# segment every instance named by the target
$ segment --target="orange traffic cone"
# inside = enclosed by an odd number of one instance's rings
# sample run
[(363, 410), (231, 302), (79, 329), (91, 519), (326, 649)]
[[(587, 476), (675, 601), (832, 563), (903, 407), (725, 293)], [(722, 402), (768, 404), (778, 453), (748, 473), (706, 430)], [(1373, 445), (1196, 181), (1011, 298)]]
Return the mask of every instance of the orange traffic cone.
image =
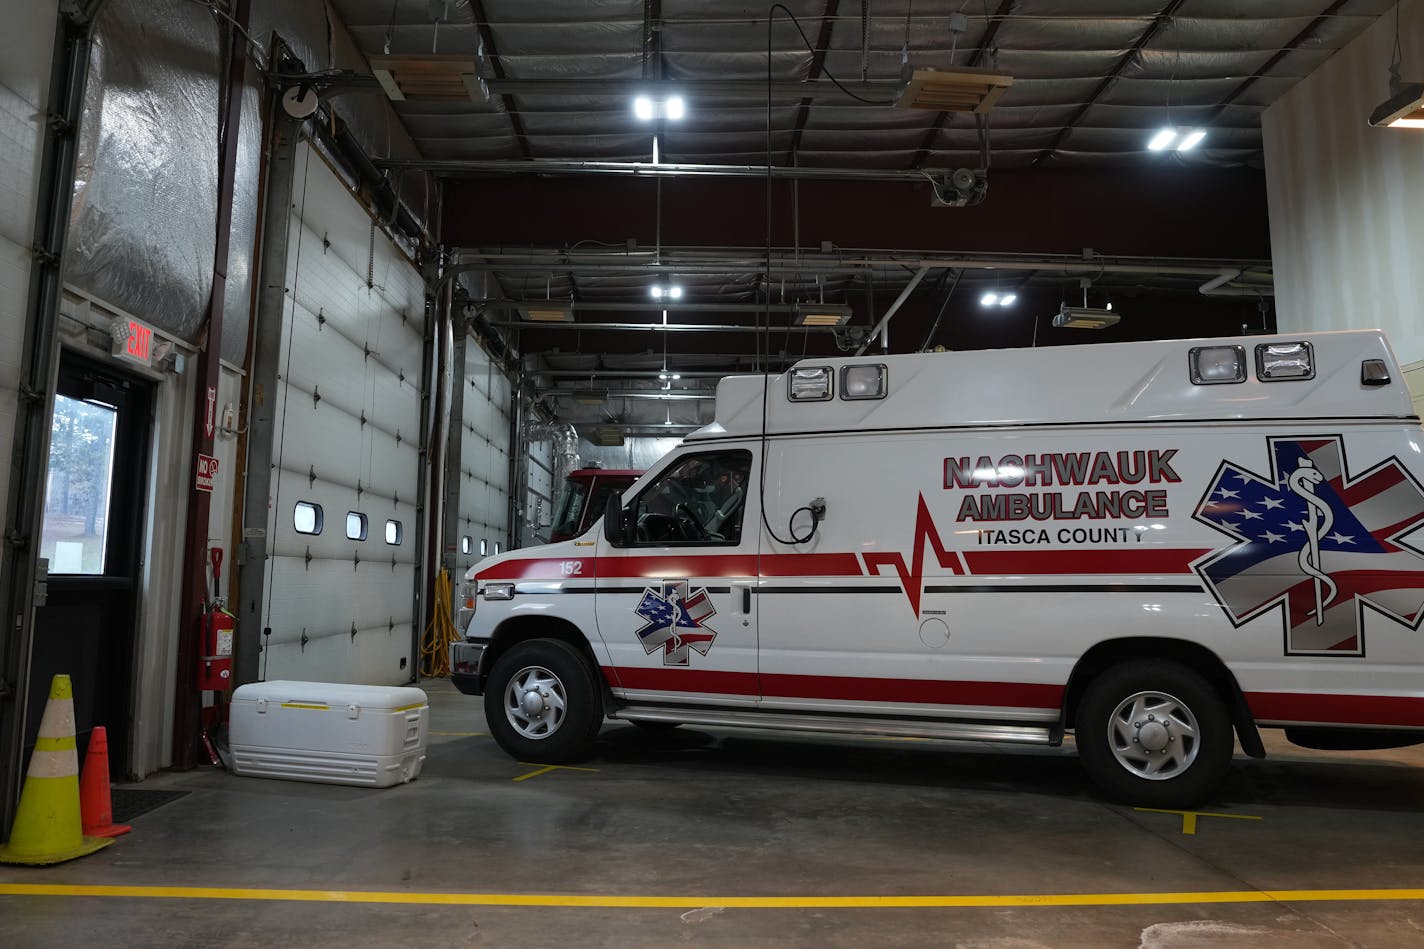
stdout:
[(8, 843), (0, 848), (0, 863), (42, 865), (58, 863), (89, 854), (112, 843), (112, 838), (87, 837), (82, 834), (79, 800), (78, 767), (71, 682), (68, 675), (55, 675), (53, 680)]
[(95, 726), (92, 731), (80, 780), (80, 803), (84, 834), (99, 837), (116, 837), (131, 831), (131, 825), (118, 825), (113, 823), (107, 747), (107, 735), (105, 726)]

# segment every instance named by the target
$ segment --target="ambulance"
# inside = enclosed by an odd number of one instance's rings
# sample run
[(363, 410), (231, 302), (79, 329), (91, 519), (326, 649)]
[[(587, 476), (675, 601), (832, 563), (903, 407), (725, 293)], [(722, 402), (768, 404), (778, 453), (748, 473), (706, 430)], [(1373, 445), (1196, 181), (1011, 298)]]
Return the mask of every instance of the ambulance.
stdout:
[(1424, 463), (1420, 422), (1388, 341), (1378, 331), (804, 360), (783, 374), (721, 379), (714, 418), (609, 503), (601, 521), (575, 539), (482, 560), (466, 576), (472, 615), (450, 654), (456, 686), (483, 699), (489, 730), (502, 749), (519, 760), (556, 763), (587, 755), (605, 718), (657, 728), (681, 724), (1057, 746), (1071, 733), (1087, 777), (1109, 799), (1155, 807), (1193, 807), (1217, 792), (1236, 751), (1262, 758), (1261, 728), (1280, 728), (1297, 745), (1335, 749), (1385, 748), (1424, 742)]

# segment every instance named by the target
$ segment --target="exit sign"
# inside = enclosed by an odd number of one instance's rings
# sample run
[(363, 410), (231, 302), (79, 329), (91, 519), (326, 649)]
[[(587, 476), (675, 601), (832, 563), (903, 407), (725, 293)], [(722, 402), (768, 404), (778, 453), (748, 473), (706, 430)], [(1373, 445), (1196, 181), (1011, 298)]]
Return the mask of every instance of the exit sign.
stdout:
[(112, 327), (112, 340), (111, 355), (116, 357), (147, 366), (151, 364), (151, 356), (154, 339), (154, 331), (152, 327), (136, 319), (121, 319), (115, 321)]

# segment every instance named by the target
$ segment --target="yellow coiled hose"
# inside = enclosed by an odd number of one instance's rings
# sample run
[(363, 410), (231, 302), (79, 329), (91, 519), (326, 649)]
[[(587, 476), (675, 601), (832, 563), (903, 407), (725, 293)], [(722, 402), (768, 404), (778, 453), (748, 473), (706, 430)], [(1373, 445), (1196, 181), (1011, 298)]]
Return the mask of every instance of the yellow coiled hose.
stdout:
[(449, 645), (459, 639), (461, 634), (453, 620), (453, 601), (450, 571), (441, 569), (435, 583), (433, 616), (424, 632), (421, 650), (421, 675), (430, 678), (450, 676)]

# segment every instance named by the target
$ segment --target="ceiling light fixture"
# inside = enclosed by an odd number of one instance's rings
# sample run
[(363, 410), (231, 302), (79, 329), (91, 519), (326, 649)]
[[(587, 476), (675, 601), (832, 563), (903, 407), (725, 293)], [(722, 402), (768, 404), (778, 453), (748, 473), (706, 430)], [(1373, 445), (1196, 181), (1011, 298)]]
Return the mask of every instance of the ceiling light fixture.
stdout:
[(683, 289), (680, 285), (672, 284), (654, 284), (649, 287), (649, 291), (652, 298), (660, 300), (666, 298), (666, 299), (677, 300), (681, 299), (683, 295)]
[(851, 307), (842, 305), (815, 303), (813, 304), (797, 304), (794, 309), (795, 318), (794, 323), (801, 326), (843, 326), (850, 320), (852, 313)]
[(997, 305), (999, 298), (996, 292), (990, 291), (983, 294), (980, 299), (980, 304), (983, 306), (990, 306)]
[(1206, 130), (1187, 127), (1164, 127), (1156, 132), (1147, 143), (1148, 150), (1155, 151), (1162, 151), (1173, 150), (1179, 152), (1186, 152), (1194, 149), (1203, 141), (1207, 134)]
[(1086, 307), (1070, 307), (1064, 304), (1051, 323), (1056, 327), (1091, 329), (1102, 329), (1120, 322), (1120, 316), (1110, 310)]
[(573, 322), (573, 315), (571, 306), (552, 301), (535, 301), (519, 304), (517, 308), (519, 313), (523, 319), (535, 322)]
[(1424, 83), (1399, 83), (1397, 71), (1392, 74), (1391, 97), (1377, 107), (1371, 115), (1369, 122), (1371, 126), (1382, 127), (1424, 129)]
[(681, 96), (673, 95), (658, 99), (648, 95), (637, 95), (633, 101), (634, 116), (641, 121), (651, 121), (655, 119), (665, 119), (671, 121), (680, 121), (686, 116), (687, 108), (685, 100)]
[(1372, 112), (1368, 123), (1374, 127), (1383, 127), (1424, 129), (1424, 83), (1416, 82), (1406, 83), (1401, 80), (1402, 53), (1399, 39), (1400, 31), (1400, 3), (1395, 8), (1396, 19), (1391, 62), (1388, 68), (1389, 78), (1389, 97)]
[(1104, 308), (1088, 307), (1088, 289), (1092, 282), (1091, 278), (1081, 277), (1078, 282), (1083, 292), (1083, 305), (1079, 307), (1070, 307), (1066, 303), (1061, 304), (1059, 312), (1052, 319), (1053, 327), (1089, 329), (1102, 329), (1120, 323), (1120, 315), (1112, 310), (1112, 305), (1109, 301)]

